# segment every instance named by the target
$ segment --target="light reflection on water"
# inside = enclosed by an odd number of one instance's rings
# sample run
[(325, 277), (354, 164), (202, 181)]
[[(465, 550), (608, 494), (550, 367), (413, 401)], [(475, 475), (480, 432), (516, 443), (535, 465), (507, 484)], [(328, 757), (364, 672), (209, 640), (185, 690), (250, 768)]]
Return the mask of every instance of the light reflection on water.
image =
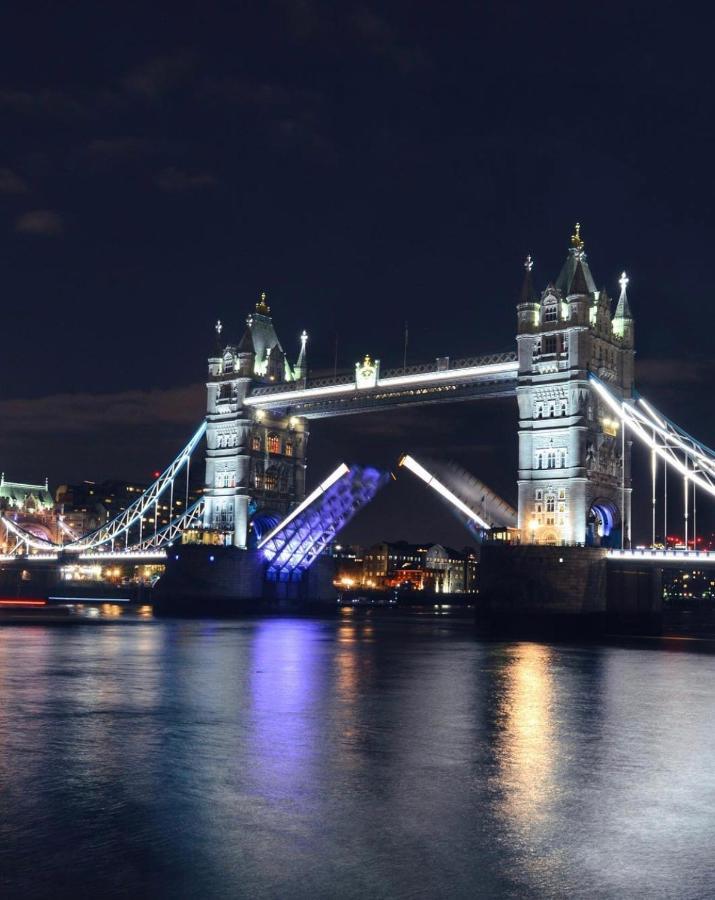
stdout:
[(707, 897), (715, 893), (711, 861), (715, 800), (715, 656), (622, 648), (483, 643), (467, 627), (441, 622), (390, 622), (350, 616), (331, 621), (272, 619), (237, 622), (124, 621), (62, 628), (41, 626), (0, 628), (0, 892), (2, 896), (333, 897)]

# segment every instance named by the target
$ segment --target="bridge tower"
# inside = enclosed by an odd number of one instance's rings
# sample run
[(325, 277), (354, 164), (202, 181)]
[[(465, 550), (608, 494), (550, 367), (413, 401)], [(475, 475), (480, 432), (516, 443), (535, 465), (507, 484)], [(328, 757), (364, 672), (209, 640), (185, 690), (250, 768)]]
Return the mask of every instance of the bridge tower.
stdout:
[(238, 345), (224, 344), (221, 339), (222, 325), (217, 322), (217, 351), (208, 361), (204, 530), (217, 542), (244, 548), (251, 546), (270, 525), (278, 523), (304, 496), (308, 432), (305, 419), (251, 409), (243, 403), (253, 386), (297, 381), (306, 377), (306, 333), (301, 334), (300, 354), (295, 365), (291, 365), (276, 333), (264, 292), (252, 313), (247, 318), (245, 331)]
[(630, 444), (617, 423), (600, 404), (588, 380), (593, 373), (621, 397), (631, 396), (634, 373), (634, 325), (626, 293), (628, 280), (623, 273), (619, 300), (614, 313), (605, 288), (598, 291), (589, 267), (578, 223), (565, 263), (555, 283), (550, 283), (539, 297), (534, 291), (531, 257), (527, 257), (525, 277), (517, 309), (519, 439), (518, 522), (523, 541), (534, 543), (582, 543), (598, 545), (628, 545), (630, 538), (631, 504)]

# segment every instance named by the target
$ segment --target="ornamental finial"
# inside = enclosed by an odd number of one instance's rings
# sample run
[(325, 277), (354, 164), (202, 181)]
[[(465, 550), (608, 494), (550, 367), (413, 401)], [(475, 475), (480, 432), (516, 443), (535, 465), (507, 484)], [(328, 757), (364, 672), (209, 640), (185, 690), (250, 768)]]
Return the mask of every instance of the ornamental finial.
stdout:
[(304, 348), (308, 340), (308, 336), (307, 331), (303, 330), (300, 336), (301, 343)]
[(578, 221), (575, 225), (574, 233), (571, 237), (571, 245), (573, 249), (580, 253), (584, 250), (585, 243), (581, 237), (581, 225)]
[(527, 255), (524, 263), (524, 267), (527, 272), (531, 272), (533, 268), (534, 263), (531, 255)]
[(622, 293), (626, 291), (627, 286), (629, 282), (629, 279), (625, 271), (623, 271), (619, 279), (619, 283)]
[(220, 319), (216, 321), (215, 329), (218, 337), (220, 338), (221, 333), (223, 329), (223, 325)]
[(260, 295), (260, 299), (256, 306), (256, 310), (259, 314), (266, 315), (270, 314), (270, 308), (267, 303), (267, 296), (265, 291), (262, 291)]

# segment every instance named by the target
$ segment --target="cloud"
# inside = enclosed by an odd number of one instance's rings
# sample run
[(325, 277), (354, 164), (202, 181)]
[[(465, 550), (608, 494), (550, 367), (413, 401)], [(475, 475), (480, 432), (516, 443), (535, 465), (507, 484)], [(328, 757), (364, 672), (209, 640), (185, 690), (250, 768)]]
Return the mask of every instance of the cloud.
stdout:
[(187, 425), (187, 439), (190, 429), (197, 426), (201, 419), (205, 408), (205, 387), (198, 384), (178, 388), (128, 391), (100, 394), (83, 393), (50, 395), (37, 398), (0, 400), (0, 419), (3, 423), (3, 433), (15, 435), (41, 435), (52, 436), (75, 433), (89, 433), (112, 427), (132, 429), (165, 425)]
[(169, 55), (164, 55), (153, 58), (134, 68), (122, 79), (122, 85), (128, 92), (136, 94), (152, 101), (159, 100), (167, 94), (186, 83), (193, 72), (195, 63), (193, 55), (189, 53), (178, 53)]
[(161, 190), (171, 193), (179, 193), (200, 190), (215, 187), (218, 183), (218, 179), (211, 174), (205, 172), (191, 173), (172, 167), (163, 170), (156, 178), (157, 185)]
[(372, 10), (364, 6), (360, 6), (354, 10), (350, 17), (349, 21), (355, 40), (369, 52), (376, 56), (381, 56), (393, 63), (403, 74), (407, 74), (426, 65), (426, 59), (420, 47), (401, 41), (387, 21)]
[(27, 193), (28, 189), (27, 182), (20, 176), (8, 168), (0, 168), (0, 194), (14, 195)]
[(121, 160), (134, 159), (160, 153), (170, 147), (169, 142), (161, 140), (128, 135), (109, 138), (98, 138), (91, 141), (87, 148), (88, 153), (94, 158), (106, 160)]
[(35, 210), (24, 213), (20, 215), (15, 224), (15, 231), (22, 234), (42, 236), (58, 236), (62, 234), (64, 229), (64, 224), (61, 216), (57, 213), (51, 210)]
[(636, 366), (637, 380), (639, 384), (647, 384), (652, 386), (672, 388), (677, 385), (711, 384), (715, 373), (715, 360), (679, 359), (674, 358), (644, 359), (638, 358)]
[(85, 115), (87, 111), (85, 104), (74, 96), (62, 91), (44, 89), (39, 91), (16, 90), (0, 90), (0, 107), (8, 110), (27, 115), (55, 116), (63, 118), (81, 116)]

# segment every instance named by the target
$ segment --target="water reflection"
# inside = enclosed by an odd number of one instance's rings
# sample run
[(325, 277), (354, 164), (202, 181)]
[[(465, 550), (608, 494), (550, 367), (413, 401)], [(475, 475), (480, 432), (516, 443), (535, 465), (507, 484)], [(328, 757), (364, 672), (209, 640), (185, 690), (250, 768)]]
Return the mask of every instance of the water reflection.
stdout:
[(506, 649), (497, 714), (498, 729), (496, 746), (505, 815), (516, 828), (529, 829), (548, 817), (554, 794), (554, 771), (555, 763), (553, 697), (553, 650), (545, 645), (526, 643)]
[(278, 619), (237, 623), (118, 621), (67, 628), (0, 628), (0, 791), (0, 881), (4, 896), (332, 897), (410, 896), (563, 897), (712, 897), (710, 852), (715, 781), (709, 750), (715, 743), (715, 659), (634, 650), (483, 644), (471, 632), (432, 622), (386, 624), (376, 618), (349, 615), (332, 622)]

